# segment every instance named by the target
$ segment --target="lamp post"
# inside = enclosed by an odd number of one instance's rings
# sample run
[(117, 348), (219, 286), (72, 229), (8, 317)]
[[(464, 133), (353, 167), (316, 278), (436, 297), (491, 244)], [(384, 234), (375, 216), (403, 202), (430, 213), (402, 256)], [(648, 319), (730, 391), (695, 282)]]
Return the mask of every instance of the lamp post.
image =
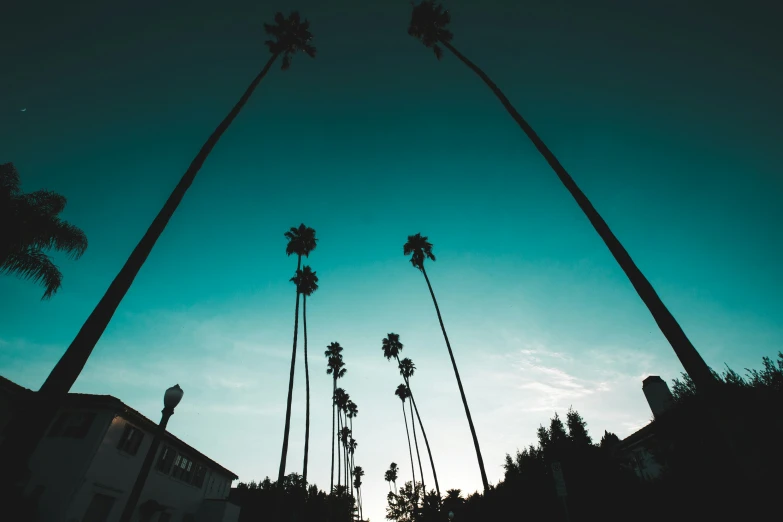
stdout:
[(181, 400), (184, 393), (178, 384), (168, 389), (167, 389), (164, 395), (164, 405), (161, 420), (156, 430), (150, 447), (126, 503), (120, 518), (120, 522), (130, 522), (149, 473), (162, 437), (164, 433), (170, 417)]

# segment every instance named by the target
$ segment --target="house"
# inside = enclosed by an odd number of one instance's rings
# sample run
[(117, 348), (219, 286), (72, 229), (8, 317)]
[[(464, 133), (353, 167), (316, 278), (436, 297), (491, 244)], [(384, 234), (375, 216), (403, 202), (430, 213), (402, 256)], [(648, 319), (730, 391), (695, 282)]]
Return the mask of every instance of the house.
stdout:
[[(621, 441), (618, 450), (638, 476), (644, 480), (653, 480), (659, 478), (665, 468), (654, 456), (657, 441), (655, 435), (655, 424), (651, 422)], [(643, 391), (655, 419), (659, 417), (671, 409), (674, 403), (673, 397), (667, 383), (659, 376), (650, 376), (643, 380)]]
[[(31, 474), (24, 493), (37, 501), (39, 521), (44, 522), (117, 522), (151, 444), (157, 424), (113, 396), (70, 393), (30, 460)], [(228, 500), (231, 484), (238, 476), (167, 431), (162, 439), (137, 506), (133, 522), (237, 522), (240, 508)], [(0, 376), (0, 430), (8, 423), (15, 397), (32, 392)]]

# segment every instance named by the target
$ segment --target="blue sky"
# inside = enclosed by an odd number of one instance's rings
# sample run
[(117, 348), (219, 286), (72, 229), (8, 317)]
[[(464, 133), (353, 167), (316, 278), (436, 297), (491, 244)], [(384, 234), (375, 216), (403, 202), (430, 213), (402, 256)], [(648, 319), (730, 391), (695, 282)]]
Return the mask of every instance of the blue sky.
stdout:
[[(534, 441), (536, 427), (571, 405), (583, 414), (596, 439), (607, 429), (625, 437), (651, 417), (640, 388), (645, 375), (678, 376), (681, 366), (625, 277), (564, 188), (481, 81), (449, 54), (440, 63), (405, 32), (409, 11), (406, 2), (298, 3), (297, 7), (311, 20), (319, 57), (296, 56), (291, 71), (272, 71), (209, 158), (115, 316), (73, 390), (114, 395), (157, 420), (164, 389), (178, 382), (186, 392), (169, 429), (247, 480), (275, 476), (280, 457), (293, 323), (295, 259), (286, 257), (283, 231), (302, 222), (315, 228), (321, 241), (307, 262), (319, 273), (321, 289), (308, 301), (312, 403), (310, 477), (328, 489), (331, 382), (325, 372), (324, 348), (333, 340), (343, 344), (348, 374), (342, 383), (358, 406), (356, 463), (365, 467), (365, 514), (383, 521), (386, 487), (380, 477), (392, 460), (410, 477), (404, 428), (394, 389), (401, 381), (391, 363), (382, 358), (381, 338), (396, 331), (418, 368), (412, 384), (434, 451), (442, 489), (480, 490), (480, 477), (453, 372), (423, 278), (401, 254), (408, 233), (429, 235), (439, 259), (428, 268), (461, 371), (491, 483), (501, 479), (503, 456)], [(573, 1), (474, 4), (450, 1), (456, 46), (489, 73), (572, 173), (661, 295), (709, 365), (753, 368), (783, 345), (780, 268), (783, 214), (779, 117), (783, 76), (776, 64), (772, 5), (738, 12), (727, 2), (697, 2), (686, 10), (669, 1), (643, 7), (605, 0), (588, 9)], [(51, 302), (40, 302), (41, 288), (10, 276), (0, 277), (0, 374), (32, 389), (40, 386), (145, 230), (197, 150), (267, 58), (259, 24), (293, 5), (247, 2), (85, 3), (85, 8), (13, 6), (11, 30), (1, 35), (7, 80), (0, 87), (0, 161), (14, 161), (27, 191), (46, 187), (68, 196), (65, 218), (86, 230), (91, 246), (79, 262), (54, 256), (64, 275), (63, 288)], [(299, 347), (288, 471), (300, 471), (304, 432), (304, 374)]]

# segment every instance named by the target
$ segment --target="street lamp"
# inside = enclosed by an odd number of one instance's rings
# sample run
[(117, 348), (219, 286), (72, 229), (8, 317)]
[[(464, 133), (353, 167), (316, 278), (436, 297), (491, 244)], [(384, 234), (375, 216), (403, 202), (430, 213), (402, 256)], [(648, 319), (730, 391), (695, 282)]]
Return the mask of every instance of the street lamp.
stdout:
[(454, 519), (454, 512), (449, 510), (448, 517), (450, 521)]
[(146, 455), (140, 471), (126, 503), (120, 518), (120, 522), (130, 522), (133, 513), (135, 509), (149, 473), (160, 442), (172, 413), (181, 400), (184, 393), (178, 384), (168, 389), (167, 389), (164, 395), (164, 406), (160, 423), (155, 431), (151, 445)]

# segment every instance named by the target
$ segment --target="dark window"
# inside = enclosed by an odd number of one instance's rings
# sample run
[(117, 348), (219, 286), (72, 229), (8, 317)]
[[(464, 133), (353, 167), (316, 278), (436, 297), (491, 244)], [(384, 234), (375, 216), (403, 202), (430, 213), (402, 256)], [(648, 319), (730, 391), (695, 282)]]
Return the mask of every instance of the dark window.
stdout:
[(175, 459), (176, 453), (171, 447), (165, 446), (161, 452), (156, 465), (156, 469), (168, 475)]
[(118, 449), (131, 455), (136, 455), (140, 445), (144, 437), (144, 433), (137, 428), (127, 423), (124, 432), (117, 447)]
[(94, 412), (62, 412), (56, 420), (49, 432), (48, 436), (57, 437), (81, 438), (85, 437), (96, 415)]
[(171, 476), (177, 479), (187, 482), (189, 481), (190, 474), (192, 467), (193, 462), (189, 459), (179, 454), (175, 460), (175, 461)]
[(82, 519), (82, 522), (107, 522), (116, 498), (100, 494), (95, 494)]
[(200, 489), (203, 485), (207, 469), (204, 465), (198, 464), (200, 465), (196, 465), (195, 470), (193, 474), (193, 478), (191, 483)]

